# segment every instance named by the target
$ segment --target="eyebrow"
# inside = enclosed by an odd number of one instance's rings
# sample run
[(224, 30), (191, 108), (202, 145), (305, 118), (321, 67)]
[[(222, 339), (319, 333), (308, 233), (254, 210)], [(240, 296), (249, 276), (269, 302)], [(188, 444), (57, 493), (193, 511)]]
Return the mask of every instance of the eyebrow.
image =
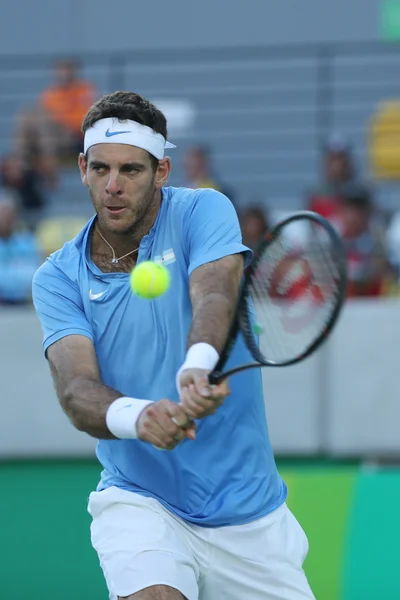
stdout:
[(101, 161), (94, 160), (92, 161), (89, 160), (89, 167), (106, 167), (106, 169), (109, 165)]
[[(138, 162), (127, 162), (129, 163), (124, 163), (119, 166), (120, 170), (127, 169), (144, 169), (145, 167), (144, 163)], [(94, 161), (89, 161), (89, 167), (94, 168), (92, 167), (103, 168), (108, 168), (111, 166), (110, 165), (102, 161), (96, 160), (92, 160)]]

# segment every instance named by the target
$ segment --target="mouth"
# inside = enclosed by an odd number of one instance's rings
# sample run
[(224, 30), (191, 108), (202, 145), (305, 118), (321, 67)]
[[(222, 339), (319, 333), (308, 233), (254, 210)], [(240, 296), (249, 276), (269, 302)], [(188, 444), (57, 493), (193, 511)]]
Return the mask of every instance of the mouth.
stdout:
[(127, 208), (125, 207), (120, 207), (122, 206), (116, 207), (110, 206), (106, 206), (106, 209), (108, 213), (114, 215), (120, 214)]

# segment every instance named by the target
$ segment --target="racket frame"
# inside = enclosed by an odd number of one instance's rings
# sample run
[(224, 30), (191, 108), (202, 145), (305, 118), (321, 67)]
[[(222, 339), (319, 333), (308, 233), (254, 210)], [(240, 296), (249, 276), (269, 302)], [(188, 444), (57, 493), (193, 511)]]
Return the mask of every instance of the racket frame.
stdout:
[[(256, 248), (253, 260), (245, 272), (245, 277), (233, 323), (229, 332), (228, 340), (213, 371), (209, 375), (210, 384), (218, 384), (226, 378), (242, 371), (263, 366), (282, 367), (293, 365), (303, 361), (318, 349), (328, 337), (337, 321), (346, 297), (347, 283), (346, 255), (343, 243), (333, 226), (323, 217), (311, 211), (299, 211), (282, 221), (260, 241)], [(338, 267), (338, 287), (336, 303), (329, 320), (325, 327), (315, 339), (301, 354), (286, 361), (279, 361), (266, 360), (259, 348), (255, 337), (253, 333), (250, 312), (248, 307), (249, 297), (249, 288), (254, 274), (266, 248), (274, 242), (285, 227), (291, 223), (298, 221), (303, 221), (306, 219), (322, 226), (329, 236), (335, 251)], [(255, 362), (241, 365), (222, 373), (222, 371), (230, 355), (240, 330), (243, 335), (245, 343)]]

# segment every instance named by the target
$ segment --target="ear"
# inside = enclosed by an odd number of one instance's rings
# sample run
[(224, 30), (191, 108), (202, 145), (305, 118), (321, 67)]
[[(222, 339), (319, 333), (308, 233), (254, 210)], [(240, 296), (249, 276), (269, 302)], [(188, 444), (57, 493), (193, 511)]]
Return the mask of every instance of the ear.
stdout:
[(156, 188), (160, 189), (167, 183), (171, 170), (171, 161), (169, 157), (165, 157), (159, 161), (159, 162), (155, 176), (155, 180)]
[(78, 160), (78, 164), (81, 176), (82, 183), (86, 186), (88, 186), (87, 175), (87, 160), (84, 154), (80, 153)]

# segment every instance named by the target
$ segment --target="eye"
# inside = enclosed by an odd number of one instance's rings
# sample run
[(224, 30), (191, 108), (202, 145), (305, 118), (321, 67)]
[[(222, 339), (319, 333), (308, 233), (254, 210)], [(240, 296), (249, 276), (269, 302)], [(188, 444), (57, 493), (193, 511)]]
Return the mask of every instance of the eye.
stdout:
[(108, 168), (108, 165), (98, 162), (92, 162), (94, 163), (90, 163), (89, 166), (90, 171), (101, 174), (105, 173)]
[(139, 173), (141, 169), (138, 167), (131, 165), (127, 166), (122, 170), (126, 173), (130, 174), (134, 174)]

